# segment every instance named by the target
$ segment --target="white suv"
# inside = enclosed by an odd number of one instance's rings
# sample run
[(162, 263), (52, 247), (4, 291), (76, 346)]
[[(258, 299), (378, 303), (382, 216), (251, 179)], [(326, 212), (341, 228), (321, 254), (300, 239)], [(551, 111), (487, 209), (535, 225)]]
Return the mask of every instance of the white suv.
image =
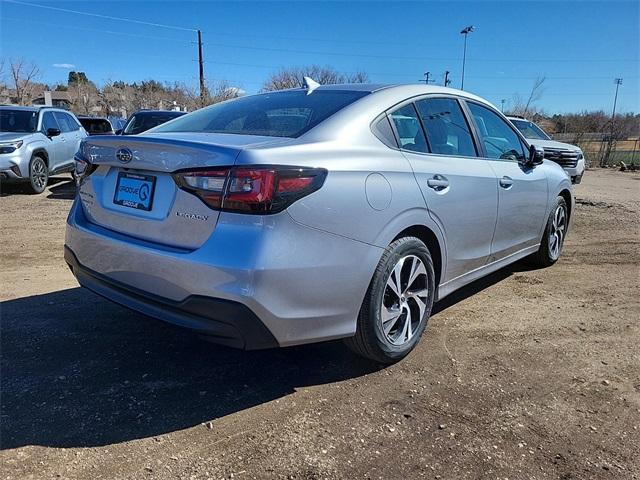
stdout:
[(50, 175), (74, 171), (74, 156), (82, 139), (86, 137), (87, 133), (73, 114), (65, 110), (49, 107), (34, 107), (0, 106), (0, 182), (28, 183), (33, 193), (41, 193), (45, 189)]
[(537, 125), (530, 121), (520, 117), (509, 116), (507, 117), (516, 128), (522, 133), (529, 143), (544, 149), (544, 157), (561, 165), (570, 177), (573, 183), (578, 184), (580, 183), (585, 170), (585, 164), (584, 155), (581, 149), (577, 146), (560, 142), (553, 140)]

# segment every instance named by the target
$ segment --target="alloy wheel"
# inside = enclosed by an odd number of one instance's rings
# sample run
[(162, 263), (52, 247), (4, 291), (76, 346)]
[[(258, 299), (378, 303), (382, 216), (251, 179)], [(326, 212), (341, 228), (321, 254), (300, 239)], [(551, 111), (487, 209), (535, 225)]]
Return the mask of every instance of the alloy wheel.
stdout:
[(386, 283), (380, 313), (383, 334), (390, 343), (397, 346), (406, 344), (414, 337), (424, 316), (428, 300), (428, 279), (426, 267), (420, 258), (414, 255), (407, 255), (399, 260), (391, 271)]
[(31, 171), (31, 175), (33, 183), (39, 190), (43, 190), (46, 187), (48, 174), (47, 176), (46, 166), (42, 160), (37, 159), (33, 161)]
[(548, 240), (549, 242), (549, 252), (551, 259), (556, 260), (559, 256), (565, 236), (567, 225), (566, 209), (564, 205), (558, 205), (554, 213)]

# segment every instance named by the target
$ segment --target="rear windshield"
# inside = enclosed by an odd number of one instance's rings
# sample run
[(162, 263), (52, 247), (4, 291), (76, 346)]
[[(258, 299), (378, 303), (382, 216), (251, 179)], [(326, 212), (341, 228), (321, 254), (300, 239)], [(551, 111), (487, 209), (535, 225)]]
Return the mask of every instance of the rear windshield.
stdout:
[(152, 132), (204, 132), (281, 137), (297, 137), (314, 127), (341, 109), (369, 93), (360, 91), (318, 90), (308, 95), (303, 89), (293, 91), (275, 92), (244, 97), (213, 105), (185, 116), (166, 125), (155, 128)]
[(135, 114), (129, 121), (125, 127), (123, 133), (128, 135), (139, 134), (184, 114), (181, 112), (168, 112), (166, 113), (145, 113)]
[(0, 132), (9, 132), (30, 133), (36, 131), (37, 125), (38, 112), (25, 110), (20, 110), (0, 109)]
[(101, 134), (112, 133), (112, 127), (109, 121), (105, 119), (92, 119), (80, 118), (79, 120), (82, 125), (89, 134)]

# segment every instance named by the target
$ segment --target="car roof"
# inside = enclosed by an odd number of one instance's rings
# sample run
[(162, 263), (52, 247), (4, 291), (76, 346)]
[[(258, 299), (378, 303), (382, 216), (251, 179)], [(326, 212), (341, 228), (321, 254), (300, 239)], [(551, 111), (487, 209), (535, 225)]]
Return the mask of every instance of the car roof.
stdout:
[(29, 106), (7, 105), (0, 105), (0, 110), (17, 110), (33, 112), (38, 112), (44, 110), (50, 110), (64, 112), (69, 114), (74, 115), (71, 111), (66, 109), (52, 106), (48, 106), (44, 105), (40, 106)]
[(186, 114), (186, 112), (169, 110), (139, 110), (133, 113), (132, 116), (134, 115), (145, 114), (172, 114), (181, 115)]
[(36, 112), (40, 110), (40, 107), (26, 106), (5, 105), (0, 105), (0, 109), (7, 110), (16, 110), (27, 111)]
[[(372, 93), (383, 92), (392, 92), (398, 96), (406, 96), (407, 99), (413, 96), (430, 94), (453, 95), (475, 100), (481, 103), (488, 104), (487, 100), (465, 91), (452, 88), (433, 85), (417, 84), (341, 84), (321, 85), (312, 91), (330, 91), (330, 90), (367, 92)], [(298, 88), (283, 90), (288, 91), (305, 90), (300, 87)], [(264, 93), (278, 93), (276, 91)]]

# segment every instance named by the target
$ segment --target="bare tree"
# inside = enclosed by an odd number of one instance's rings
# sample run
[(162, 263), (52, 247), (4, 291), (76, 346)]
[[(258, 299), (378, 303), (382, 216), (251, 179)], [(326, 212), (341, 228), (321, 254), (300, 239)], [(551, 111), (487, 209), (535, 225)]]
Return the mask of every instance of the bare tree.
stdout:
[(368, 77), (366, 73), (360, 72), (349, 74), (340, 73), (333, 68), (328, 66), (311, 65), (311, 66), (283, 68), (268, 78), (265, 82), (262, 89), (264, 91), (270, 91), (301, 87), (305, 76), (311, 77), (316, 81), (321, 84), (354, 83), (364, 83), (368, 81)]
[(513, 97), (513, 108), (511, 109), (511, 113), (525, 117), (536, 114), (538, 110), (533, 106), (537, 101), (541, 99), (544, 92), (544, 83), (547, 77), (543, 76), (540, 76), (535, 79), (526, 101), (525, 102), (519, 94), (515, 94)]
[(9, 69), (13, 88), (15, 91), (16, 102), (20, 105), (26, 105), (31, 102), (35, 84), (34, 80), (39, 76), (40, 72), (39, 68), (33, 63), (27, 64), (25, 60), (21, 59), (11, 60)]

